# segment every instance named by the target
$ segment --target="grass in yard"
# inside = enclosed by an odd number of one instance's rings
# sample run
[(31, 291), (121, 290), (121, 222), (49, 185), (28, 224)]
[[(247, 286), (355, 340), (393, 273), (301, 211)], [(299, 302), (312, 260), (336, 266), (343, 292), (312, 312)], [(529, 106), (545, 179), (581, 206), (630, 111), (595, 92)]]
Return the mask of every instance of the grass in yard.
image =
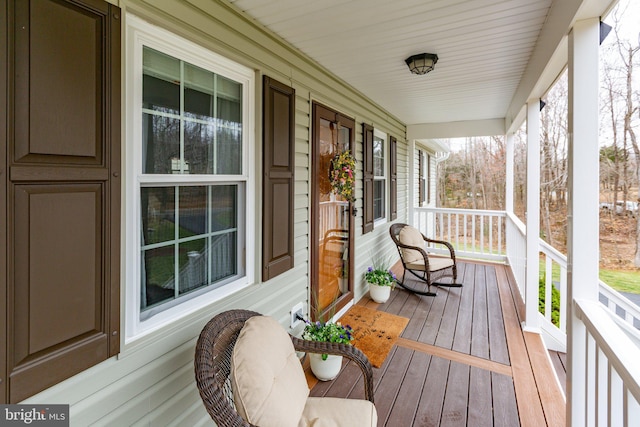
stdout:
[(640, 272), (636, 271), (620, 270), (600, 269), (599, 275), (601, 280), (614, 289), (621, 292), (627, 292), (640, 294)]

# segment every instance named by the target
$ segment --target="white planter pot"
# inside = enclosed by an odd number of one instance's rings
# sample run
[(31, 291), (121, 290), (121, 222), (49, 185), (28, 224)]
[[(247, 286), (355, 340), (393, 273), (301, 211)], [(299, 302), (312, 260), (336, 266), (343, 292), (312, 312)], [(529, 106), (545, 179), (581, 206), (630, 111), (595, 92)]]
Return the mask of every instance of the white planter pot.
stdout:
[(378, 303), (385, 303), (389, 299), (390, 295), (391, 287), (389, 286), (380, 286), (369, 282), (369, 290), (371, 299)]
[(318, 380), (325, 381), (333, 380), (339, 373), (342, 365), (342, 356), (334, 355), (327, 355), (327, 360), (322, 360), (322, 354), (313, 353), (309, 353), (311, 370)]

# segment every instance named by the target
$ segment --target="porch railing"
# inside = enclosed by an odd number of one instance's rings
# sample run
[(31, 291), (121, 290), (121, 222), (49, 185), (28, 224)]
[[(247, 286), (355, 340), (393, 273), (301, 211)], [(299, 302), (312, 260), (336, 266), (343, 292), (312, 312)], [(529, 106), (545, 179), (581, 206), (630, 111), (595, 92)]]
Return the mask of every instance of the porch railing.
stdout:
[(632, 426), (637, 425), (640, 414), (640, 353), (637, 340), (634, 343), (633, 334), (624, 333), (624, 323), (621, 328), (614, 320), (611, 315), (602, 305), (592, 301), (574, 301), (574, 307), (577, 317), (581, 323), (577, 332), (584, 326), (585, 334), (575, 333), (575, 345), (577, 350), (585, 353), (585, 357), (575, 360), (579, 364), (573, 372), (579, 376), (573, 378), (573, 401), (579, 403), (572, 408), (572, 425)]
[[(505, 231), (506, 215), (505, 211), (495, 211), (464, 209), (422, 208), (414, 208), (414, 225), (429, 237), (450, 242), (456, 250), (456, 256), (469, 258), (490, 260), (502, 262), (506, 261)], [(434, 251), (439, 251), (434, 247)]]
[[(573, 328), (575, 351), (571, 356), (572, 376), (572, 425), (635, 425), (640, 416), (640, 348), (640, 308), (598, 279), (599, 287), (599, 301), (574, 301), (573, 306), (577, 321)], [(451, 242), (456, 247), (458, 256), (501, 261), (509, 264), (521, 294), (525, 299), (526, 259), (526, 227), (514, 214), (504, 212), (430, 208), (415, 208), (414, 224), (426, 235)], [(543, 337), (548, 348), (560, 350), (566, 349), (567, 303), (567, 257), (540, 239), (539, 244), (540, 270), (539, 295), (545, 303), (539, 319)], [(539, 301), (528, 302), (538, 305)]]
[[(456, 255), (464, 258), (485, 259), (509, 263), (523, 299), (525, 295), (526, 263), (526, 227), (515, 214), (502, 211), (432, 208), (414, 208), (414, 225), (426, 235), (451, 242), (456, 250)], [(554, 334), (562, 343), (567, 339), (563, 337), (566, 331), (566, 312), (567, 260), (565, 256), (540, 238), (540, 292), (545, 302), (542, 315), (544, 328)], [(599, 280), (600, 301), (614, 313), (636, 329), (640, 329), (640, 308), (624, 296)], [(553, 303), (555, 293), (556, 304)]]

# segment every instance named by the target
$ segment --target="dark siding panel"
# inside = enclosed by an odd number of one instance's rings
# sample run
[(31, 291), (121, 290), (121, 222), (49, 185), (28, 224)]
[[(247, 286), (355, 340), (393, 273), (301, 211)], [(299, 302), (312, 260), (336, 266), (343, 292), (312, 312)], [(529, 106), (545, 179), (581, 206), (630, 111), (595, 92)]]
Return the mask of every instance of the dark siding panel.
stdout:
[(392, 221), (397, 219), (397, 141), (395, 137), (391, 136), (390, 139), (390, 211), (391, 209), (390, 218)]
[(11, 210), (8, 222), (8, 281), (7, 299), (11, 308), (8, 314), (8, 395), (3, 401), (18, 402), (114, 355), (119, 352), (120, 194), (120, 9), (105, 2), (96, 0), (75, 1), (53, 0), (26, 1), (13, 0), (9, 8), (14, 14), (15, 27), (11, 28), (9, 44), (15, 45), (15, 70), (8, 79), (15, 92), (8, 105), (14, 108), (12, 145), (9, 149), (8, 184)]
[(295, 117), (295, 90), (266, 76), (265, 75), (263, 83), (263, 170), (264, 174), (263, 187), (263, 267), (262, 280), (267, 281), (292, 268), (294, 264), (293, 234), (294, 230), (294, 171), (295, 137), (294, 131)]
[(363, 123), (363, 195), (363, 234), (367, 233), (372, 231), (374, 226), (374, 173), (373, 150), (373, 136), (374, 128), (370, 125), (366, 123)]

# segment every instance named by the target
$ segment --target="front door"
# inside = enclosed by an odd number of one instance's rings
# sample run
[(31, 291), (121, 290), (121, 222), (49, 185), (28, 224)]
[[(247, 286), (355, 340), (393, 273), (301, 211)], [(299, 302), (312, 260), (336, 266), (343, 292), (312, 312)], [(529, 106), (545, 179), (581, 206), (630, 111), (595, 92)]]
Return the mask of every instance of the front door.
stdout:
[(334, 158), (348, 151), (353, 155), (354, 143), (354, 120), (321, 105), (313, 103), (312, 173), (312, 201), (311, 252), (312, 256), (311, 283), (311, 310), (313, 319), (325, 319), (329, 318), (353, 299), (353, 240), (354, 220), (352, 203), (348, 199), (333, 188), (330, 175)]

